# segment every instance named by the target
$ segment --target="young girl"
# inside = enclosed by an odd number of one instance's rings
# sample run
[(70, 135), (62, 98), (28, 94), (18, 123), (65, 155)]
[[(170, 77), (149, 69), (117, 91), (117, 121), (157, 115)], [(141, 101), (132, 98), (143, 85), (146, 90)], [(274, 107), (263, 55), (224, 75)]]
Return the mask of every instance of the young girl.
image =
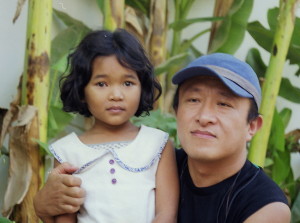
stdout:
[(137, 127), (130, 122), (132, 115), (139, 116), (144, 113), (148, 115), (153, 106), (156, 90), (160, 96), (161, 87), (155, 79), (152, 66), (139, 42), (125, 30), (119, 29), (114, 32), (104, 31), (96, 31), (87, 35), (69, 57), (70, 73), (65, 78), (61, 87), (61, 96), (64, 111), (71, 112), (76, 112), (87, 117), (94, 116), (94, 124), (91, 129), (78, 136), (73, 132), (50, 145), (50, 150), (56, 158), (55, 166), (63, 162), (68, 162), (80, 168), (74, 173), (82, 179), (82, 186), (86, 192), (85, 201), (78, 214), (56, 216), (55, 222), (82, 222), (125, 223), (176, 222), (178, 199), (178, 182), (174, 151), (171, 143), (168, 139), (168, 134), (160, 130), (145, 126)]

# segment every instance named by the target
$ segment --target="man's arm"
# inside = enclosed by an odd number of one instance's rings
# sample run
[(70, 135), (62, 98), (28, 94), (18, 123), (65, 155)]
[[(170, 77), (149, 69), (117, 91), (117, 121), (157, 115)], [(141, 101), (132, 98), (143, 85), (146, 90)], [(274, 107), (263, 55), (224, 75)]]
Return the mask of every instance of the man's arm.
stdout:
[(44, 186), (36, 195), (33, 200), (35, 211), (38, 217), (42, 219), (44, 223), (54, 223), (54, 216), (69, 213), (74, 213), (78, 211), (84, 200), (85, 192), (82, 188), (80, 188), (81, 183), (81, 179), (78, 178), (71, 175), (69, 175), (78, 169), (67, 163), (63, 163), (54, 168), (49, 175), (47, 181)]
[(243, 222), (246, 223), (258, 223), (256, 222), (263, 223), (270, 223), (268, 222), (277, 223), (290, 223), (291, 217), (291, 213), (289, 208), (286, 204), (279, 202), (275, 202), (267, 205), (263, 207), (249, 217)]

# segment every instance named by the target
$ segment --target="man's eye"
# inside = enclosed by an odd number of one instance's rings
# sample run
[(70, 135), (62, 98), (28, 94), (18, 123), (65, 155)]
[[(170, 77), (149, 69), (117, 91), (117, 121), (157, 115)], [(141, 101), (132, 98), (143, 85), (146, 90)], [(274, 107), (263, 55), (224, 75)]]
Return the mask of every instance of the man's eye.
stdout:
[(132, 86), (133, 84), (133, 83), (129, 81), (125, 81), (124, 84), (126, 86)]
[(105, 87), (106, 85), (106, 83), (104, 82), (99, 82), (98, 81), (97, 86), (101, 87)]
[(222, 102), (219, 102), (218, 105), (225, 107), (232, 107), (230, 104)]

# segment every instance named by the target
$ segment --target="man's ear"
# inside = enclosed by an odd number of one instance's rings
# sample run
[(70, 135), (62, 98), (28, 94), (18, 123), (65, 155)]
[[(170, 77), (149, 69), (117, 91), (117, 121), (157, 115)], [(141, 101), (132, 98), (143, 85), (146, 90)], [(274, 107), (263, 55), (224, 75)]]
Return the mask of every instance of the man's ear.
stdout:
[(260, 114), (258, 117), (250, 121), (248, 125), (248, 134), (247, 141), (250, 141), (252, 138), (256, 133), (262, 126), (263, 122), (263, 118)]

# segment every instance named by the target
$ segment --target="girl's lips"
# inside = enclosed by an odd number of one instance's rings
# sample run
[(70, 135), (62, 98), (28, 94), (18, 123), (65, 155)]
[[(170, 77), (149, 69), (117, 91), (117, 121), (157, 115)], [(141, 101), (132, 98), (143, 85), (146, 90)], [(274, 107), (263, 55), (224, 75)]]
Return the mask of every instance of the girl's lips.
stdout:
[(196, 136), (200, 138), (204, 138), (208, 139), (212, 138), (216, 138), (216, 135), (209, 131), (193, 130), (195, 131), (191, 131), (192, 135)]
[(119, 106), (114, 106), (107, 108), (108, 111), (115, 112), (118, 113), (116, 112), (121, 112), (125, 110), (125, 109)]

